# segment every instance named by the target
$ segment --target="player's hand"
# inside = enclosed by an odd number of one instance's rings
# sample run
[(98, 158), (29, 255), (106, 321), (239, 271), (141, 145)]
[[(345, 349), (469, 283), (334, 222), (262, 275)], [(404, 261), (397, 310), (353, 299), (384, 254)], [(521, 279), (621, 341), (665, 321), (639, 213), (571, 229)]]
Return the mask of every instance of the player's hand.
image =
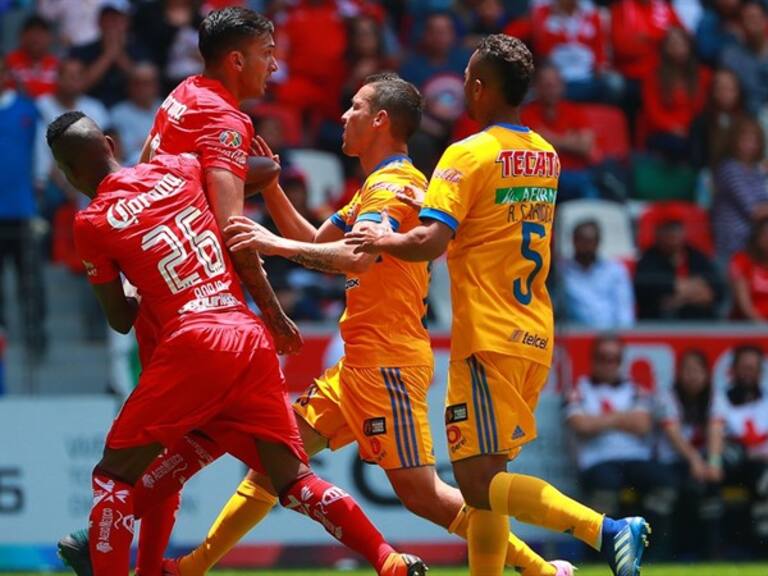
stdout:
[(251, 154), (254, 156), (261, 156), (269, 158), (278, 164), (280, 164), (280, 158), (278, 154), (274, 154), (270, 147), (262, 137), (257, 135), (252, 139), (251, 146)]
[(393, 231), (387, 209), (381, 210), (381, 223), (376, 226), (367, 227), (354, 232), (350, 232), (345, 235), (345, 240), (347, 244), (355, 246), (354, 253), (363, 253), (376, 254), (380, 252), (380, 248), (376, 244), (385, 236), (391, 235)]
[(425, 195), (425, 190), (413, 186), (405, 185), (402, 191), (396, 192), (396, 198), (417, 211), (422, 208)]
[(268, 256), (281, 254), (282, 243), (284, 239), (274, 234), (263, 226), (243, 216), (234, 216), (229, 218), (228, 223), (224, 230), (224, 234), (227, 239), (226, 243), (229, 249), (233, 252), (251, 249)]
[(281, 355), (293, 355), (298, 353), (301, 349), (303, 345), (303, 339), (298, 328), (292, 320), (284, 314), (274, 319), (269, 320), (264, 319), (273, 337), (277, 353)]

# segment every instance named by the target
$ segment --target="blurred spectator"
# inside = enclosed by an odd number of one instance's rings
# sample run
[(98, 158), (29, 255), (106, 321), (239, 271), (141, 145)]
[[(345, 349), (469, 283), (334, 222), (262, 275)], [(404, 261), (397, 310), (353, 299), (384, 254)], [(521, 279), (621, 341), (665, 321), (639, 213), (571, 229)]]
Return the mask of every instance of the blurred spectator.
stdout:
[(126, 97), (127, 78), (136, 61), (145, 59), (144, 49), (131, 38), (129, 7), (127, 0), (106, 0), (99, 13), (99, 24), (100, 38), (83, 46), (76, 47), (69, 53), (72, 57), (81, 60), (86, 67), (84, 77), (85, 89), (87, 93), (101, 101), (105, 106), (109, 107)]
[(681, 22), (670, 4), (664, 0), (618, 0), (611, 4), (611, 39), (614, 51), (614, 65), (626, 78), (636, 81), (641, 81), (651, 73), (654, 69), (659, 48), (668, 30), (673, 27), (681, 27)]
[(50, 22), (56, 22), (58, 40), (66, 47), (80, 46), (94, 41), (99, 37), (98, 18), (99, 12), (106, 0), (37, 0), (37, 8), (40, 15)]
[(364, 80), (369, 76), (385, 69), (387, 65), (384, 48), (382, 31), (377, 21), (371, 17), (363, 16), (349, 20), (349, 41), (347, 45), (346, 63), (347, 69), (342, 96), (345, 105), (362, 85)]
[(754, 223), (750, 238), (746, 250), (735, 254), (730, 264), (730, 276), (736, 316), (757, 322), (768, 322), (768, 217), (763, 217)]
[[(54, 208), (65, 198), (75, 202), (80, 201), (81, 195), (69, 184), (55, 164), (45, 138), (47, 125), (64, 112), (78, 110), (82, 111), (104, 129), (108, 128), (110, 123), (108, 112), (99, 101), (83, 94), (83, 64), (78, 60), (69, 58), (60, 61), (55, 92), (37, 99), (37, 106), (40, 116), (36, 137), (34, 174), (37, 187), (46, 191), (47, 201), (54, 206), (46, 208)], [(50, 198), (53, 194), (57, 198)]]
[(198, 10), (198, 3), (193, 0), (160, 0), (140, 4), (135, 13), (132, 26), (138, 40), (145, 47), (160, 73), (167, 81), (163, 92), (170, 92), (182, 79), (201, 72), (203, 65), (197, 46), (198, 38), (197, 28), (202, 19)]
[(644, 114), (648, 139), (647, 144), (649, 148), (661, 153), (663, 157), (671, 161), (684, 162), (690, 157), (689, 131), (694, 118), (703, 109), (709, 76), (697, 62), (689, 36), (682, 28), (672, 27), (667, 32), (661, 44), (658, 68), (646, 78), (643, 84), (643, 96)]
[(576, 198), (595, 198), (599, 196), (599, 191), (595, 185), (590, 170), (590, 160), (594, 153), (595, 134), (582, 110), (578, 105), (563, 100), (564, 86), (557, 69), (549, 64), (538, 68), (534, 85), (536, 100), (524, 106), (521, 115), (522, 122), (533, 129), (552, 144), (558, 152), (562, 167), (559, 183), (558, 201), (564, 201)]
[(49, 23), (40, 16), (32, 15), (23, 24), (19, 42), (19, 48), (7, 56), (7, 66), (12, 77), (16, 82), (18, 88), (33, 98), (50, 93), (54, 90), (58, 60), (50, 51), (52, 41), (52, 37)]
[(115, 105), (112, 109), (110, 114), (112, 126), (118, 134), (122, 144), (125, 163), (131, 165), (136, 164), (139, 160), (142, 148), (152, 127), (155, 113), (161, 104), (160, 97), (160, 88), (157, 68), (151, 63), (139, 63), (132, 70), (129, 77), (128, 90), (128, 99)]
[(610, 83), (602, 74), (607, 68), (606, 36), (599, 13), (592, 4), (583, 0), (554, 0), (550, 3), (543, 3), (535, 7), (528, 18), (511, 23), (505, 30), (511, 35), (528, 40), (537, 58), (547, 60), (557, 68), (566, 84), (566, 96), (569, 100), (584, 101), (616, 101), (617, 94), (610, 92), (617, 82)]
[(718, 306), (722, 296), (722, 287), (715, 265), (711, 259), (691, 246), (687, 243), (683, 224), (676, 220), (667, 220), (658, 226), (655, 244), (645, 251), (637, 265), (635, 277), (635, 294), (638, 305), (638, 318), (643, 319), (663, 320), (678, 319), (713, 319), (717, 316)]
[(564, 313), (567, 320), (592, 328), (601, 330), (630, 328), (635, 322), (635, 306), (632, 285), (626, 268), (622, 263), (599, 258), (600, 232), (599, 224), (592, 219), (578, 223), (574, 228), (573, 233), (574, 256), (572, 260), (565, 261), (562, 266), (562, 282)]
[(708, 101), (703, 111), (693, 122), (691, 129), (692, 159), (695, 166), (701, 168), (705, 167), (714, 168), (727, 156), (728, 135), (734, 124), (745, 117), (742, 94), (738, 78), (732, 71), (723, 68), (716, 71), (713, 76), (709, 93)]
[(577, 382), (567, 406), (567, 424), (575, 436), (580, 483), (591, 506), (611, 516), (621, 515), (624, 511), (620, 509), (620, 495), (623, 488), (633, 488), (642, 495), (642, 507), (654, 526), (654, 532), (662, 536), (656, 542), (664, 539), (674, 502), (673, 478), (668, 471), (655, 465), (652, 459), (650, 398), (633, 381), (622, 374), (623, 344), (617, 337), (608, 335), (596, 337), (592, 350), (592, 372)]
[[(718, 475), (717, 470), (709, 465), (707, 454), (708, 445), (707, 440), (712, 418), (712, 391), (711, 376), (706, 355), (701, 350), (689, 349), (682, 354), (677, 365), (677, 376), (671, 388), (663, 387), (655, 393), (655, 413), (660, 422), (661, 434), (657, 447), (657, 457), (660, 464), (670, 469), (675, 477), (678, 496), (675, 513), (676, 525), (673, 534), (676, 551), (688, 558), (692, 554), (700, 558), (713, 558), (719, 551), (721, 508), (716, 482)], [(685, 528), (692, 519), (699, 528), (694, 534)]]
[[(749, 493), (750, 510), (738, 524), (739, 536), (753, 536), (754, 551), (764, 550), (764, 542), (768, 535), (768, 396), (762, 388), (764, 352), (761, 347), (750, 345), (741, 345), (734, 350), (729, 383), (719, 388), (715, 397), (711, 440), (710, 464), (718, 470), (718, 477), (728, 485), (735, 485), (745, 488)], [(743, 534), (747, 530), (752, 534)]]
[[(11, 259), (15, 270), (18, 301), (22, 318), (20, 323), (27, 351), (35, 355), (44, 354), (46, 343), (44, 328), (44, 295), (40, 268), (41, 264), (39, 235), (34, 225), (37, 214), (37, 199), (32, 175), (35, 134), (38, 118), (35, 103), (13, 89), (7, 88), (8, 72), (3, 60), (0, 60), (0, 171), (3, 175), (3, 184), (0, 188), (0, 281), (3, 276), (6, 260)], [(4, 282), (0, 282), (0, 328), (7, 328), (3, 290)]]
[(757, 114), (762, 106), (768, 102), (768, 21), (768, 10), (760, 0), (745, 0), (741, 8), (741, 25), (743, 36), (738, 43), (727, 46), (722, 53), (721, 60), (722, 65), (733, 70), (739, 77), (745, 96), (746, 109), (753, 114)]
[(735, 252), (744, 250), (754, 221), (768, 215), (768, 178), (760, 166), (765, 150), (765, 137), (761, 127), (756, 121), (750, 118), (743, 118), (734, 124), (728, 135), (726, 148), (729, 157), (718, 168), (715, 174), (715, 184), (716, 188), (711, 215), (715, 242), (719, 258), (727, 263)]
[[(327, 119), (339, 120), (340, 112), (340, 98), (345, 72), (342, 64), (347, 45), (346, 25), (334, 0), (301, 0), (296, 7), (289, 9), (285, 21), (277, 23), (277, 48), (283, 53), (285, 81), (277, 86), (276, 95), (278, 100), (293, 107), (302, 112), (309, 112)], [(318, 41), (318, 31), (322, 31), (322, 41)]]
[(741, 33), (740, 24), (740, 12), (741, 0), (714, 0), (711, 7), (706, 8), (702, 18), (696, 30), (696, 46), (698, 55), (706, 65), (715, 65), (726, 47), (737, 42)]
[[(328, 316), (333, 317), (340, 311), (338, 305), (330, 311), (324, 310), (323, 301), (335, 298), (338, 302), (343, 296), (343, 288), (335, 289), (338, 285), (335, 277), (307, 269), (289, 260), (278, 257), (266, 257), (264, 266), (277, 296), (283, 308), (292, 319), (299, 321), (324, 321)], [(296, 168), (283, 169), (281, 176), (281, 184), (287, 196), (298, 212), (314, 226), (321, 227), (322, 221), (309, 209), (306, 176)], [(274, 233), (279, 234), (276, 225), (269, 217), (264, 225)]]
[(422, 41), (418, 51), (408, 54), (400, 70), (400, 75), (418, 87), (424, 99), (424, 112), (421, 131), (416, 135), (411, 147), (414, 161), (419, 168), (426, 173), (431, 172), (447, 140), (454, 122), (460, 117), (464, 110), (464, 71), (471, 53), (459, 45), (456, 40), (455, 22), (449, 12), (436, 12), (429, 14), (426, 20)]
[(464, 46), (469, 49), (474, 50), (482, 38), (487, 35), (502, 32), (507, 21), (508, 17), (506, 8), (501, 0), (465, 0), (464, 4), (467, 5), (469, 20), (467, 24), (467, 33), (464, 37)]

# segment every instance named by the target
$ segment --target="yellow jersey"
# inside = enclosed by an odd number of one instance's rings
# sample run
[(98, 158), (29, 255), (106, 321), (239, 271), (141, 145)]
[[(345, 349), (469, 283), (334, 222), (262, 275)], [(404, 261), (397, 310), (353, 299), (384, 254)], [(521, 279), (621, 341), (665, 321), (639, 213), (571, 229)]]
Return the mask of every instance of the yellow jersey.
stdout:
[(421, 219), (434, 219), (448, 225), (455, 233), (447, 252), (451, 286), (453, 317), (451, 355), (454, 360), (463, 359), (479, 351), (492, 351), (526, 358), (550, 366), (553, 346), (553, 317), (551, 301), (545, 284), (550, 266), (550, 241), (560, 169), (560, 162), (554, 149), (546, 140), (526, 127), (509, 124), (495, 124), (484, 130), (450, 146), (442, 156), (432, 176), (420, 215)]
[[(341, 334), (345, 344), (345, 365), (352, 367), (432, 366), (432, 354), (428, 333), (424, 325), (429, 278), (428, 263), (407, 262), (382, 254), (365, 272), (346, 276), (346, 308), (340, 320)], [(420, 224), (417, 211), (397, 199), (395, 193), (407, 185), (424, 189), (427, 184), (426, 177), (414, 167), (410, 159), (404, 155), (395, 155), (384, 160), (375, 168), (348, 204), (331, 217), (333, 223), (343, 230), (349, 232), (357, 221), (381, 222), (381, 211), (386, 208), (393, 228), (400, 232), (406, 232)]]

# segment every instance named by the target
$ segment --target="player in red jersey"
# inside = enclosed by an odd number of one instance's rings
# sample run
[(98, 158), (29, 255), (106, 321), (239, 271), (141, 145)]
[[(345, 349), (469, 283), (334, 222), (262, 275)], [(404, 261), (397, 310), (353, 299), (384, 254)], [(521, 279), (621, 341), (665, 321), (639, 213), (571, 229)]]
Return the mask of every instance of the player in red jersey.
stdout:
[[(268, 19), (252, 11), (237, 6), (210, 13), (199, 27), (199, 48), (205, 62), (203, 74), (190, 77), (178, 85), (165, 100), (156, 115), (155, 121), (142, 153), (142, 162), (157, 154), (195, 153), (203, 166), (206, 193), (217, 222), (222, 229), (231, 215), (242, 215), (248, 163), (254, 131), (250, 118), (238, 109), (239, 101), (263, 97), (269, 76), (278, 68), (274, 56), (273, 25)], [(301, 338), (295, 326), (283, 312), (265, 276), (257, 253), (252, 251), (244, 255), (231, 255), (239, 276), (261, 311), (281, 354), (296, 352), (301, 345)]]
[(281, 497), (281, 503), (318, 521), (339, 540), (367, 557), (381, 575), (422, 575), (426, 568), (419, 559), (394, 552), (348, 494), (314, 475), (309, 468), (272, 341), (260, 320), (247, 309), (203, 191), (201, 164), (192, 155), (158, 156), (150, 163), (123, 170), (114, 158), (113, 143), (89, 118), (76, 111), (61, 116), (48, 127), (47, 139), (58, 164), (71, 184), (93, 199), (75, 218), (75, 243), (97, 296), (112, 328), (128, 333), (138, 317), (139, 301), (125, 294), (120, 277), (121, 272), (141, 293), (141, 306), (156, 326), (157, 343), (136, 387), (112, 425), (102, 458), (93, 471), (94, 504), (90, 515), (89, 536), (92, 573), (96, 576), (126, 576), (135, 515), (134, 500), (141, 476), (164, 448), (172, 448), (198, 430), (197, 438), (230, 452), (254, 469), (267, 473)]

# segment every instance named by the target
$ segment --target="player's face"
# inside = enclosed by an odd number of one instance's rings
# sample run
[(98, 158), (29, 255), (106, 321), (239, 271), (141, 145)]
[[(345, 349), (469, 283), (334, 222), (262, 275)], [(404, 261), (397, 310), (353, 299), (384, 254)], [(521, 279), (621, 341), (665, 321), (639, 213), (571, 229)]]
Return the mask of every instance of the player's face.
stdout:
[(266, 34), (250, 40), (245, 43), (241, 52), (242, 60), (240, 69), (241, 87), (241, 98), (259, 98), (264, 96), (268, 82), (271, 76), (279, 68), (274, 55), (275, 43), (272, 34)]
[(370, 103), (373, 92), (372, 86), (363, 86), (354, 96), (350, 107), (342, 116), (342, 121), (344, 126), (342, 150), (347, 156), (358, 156), (365, 149), (374, 137), (374, 124), (376, 115), (372, 112)]

